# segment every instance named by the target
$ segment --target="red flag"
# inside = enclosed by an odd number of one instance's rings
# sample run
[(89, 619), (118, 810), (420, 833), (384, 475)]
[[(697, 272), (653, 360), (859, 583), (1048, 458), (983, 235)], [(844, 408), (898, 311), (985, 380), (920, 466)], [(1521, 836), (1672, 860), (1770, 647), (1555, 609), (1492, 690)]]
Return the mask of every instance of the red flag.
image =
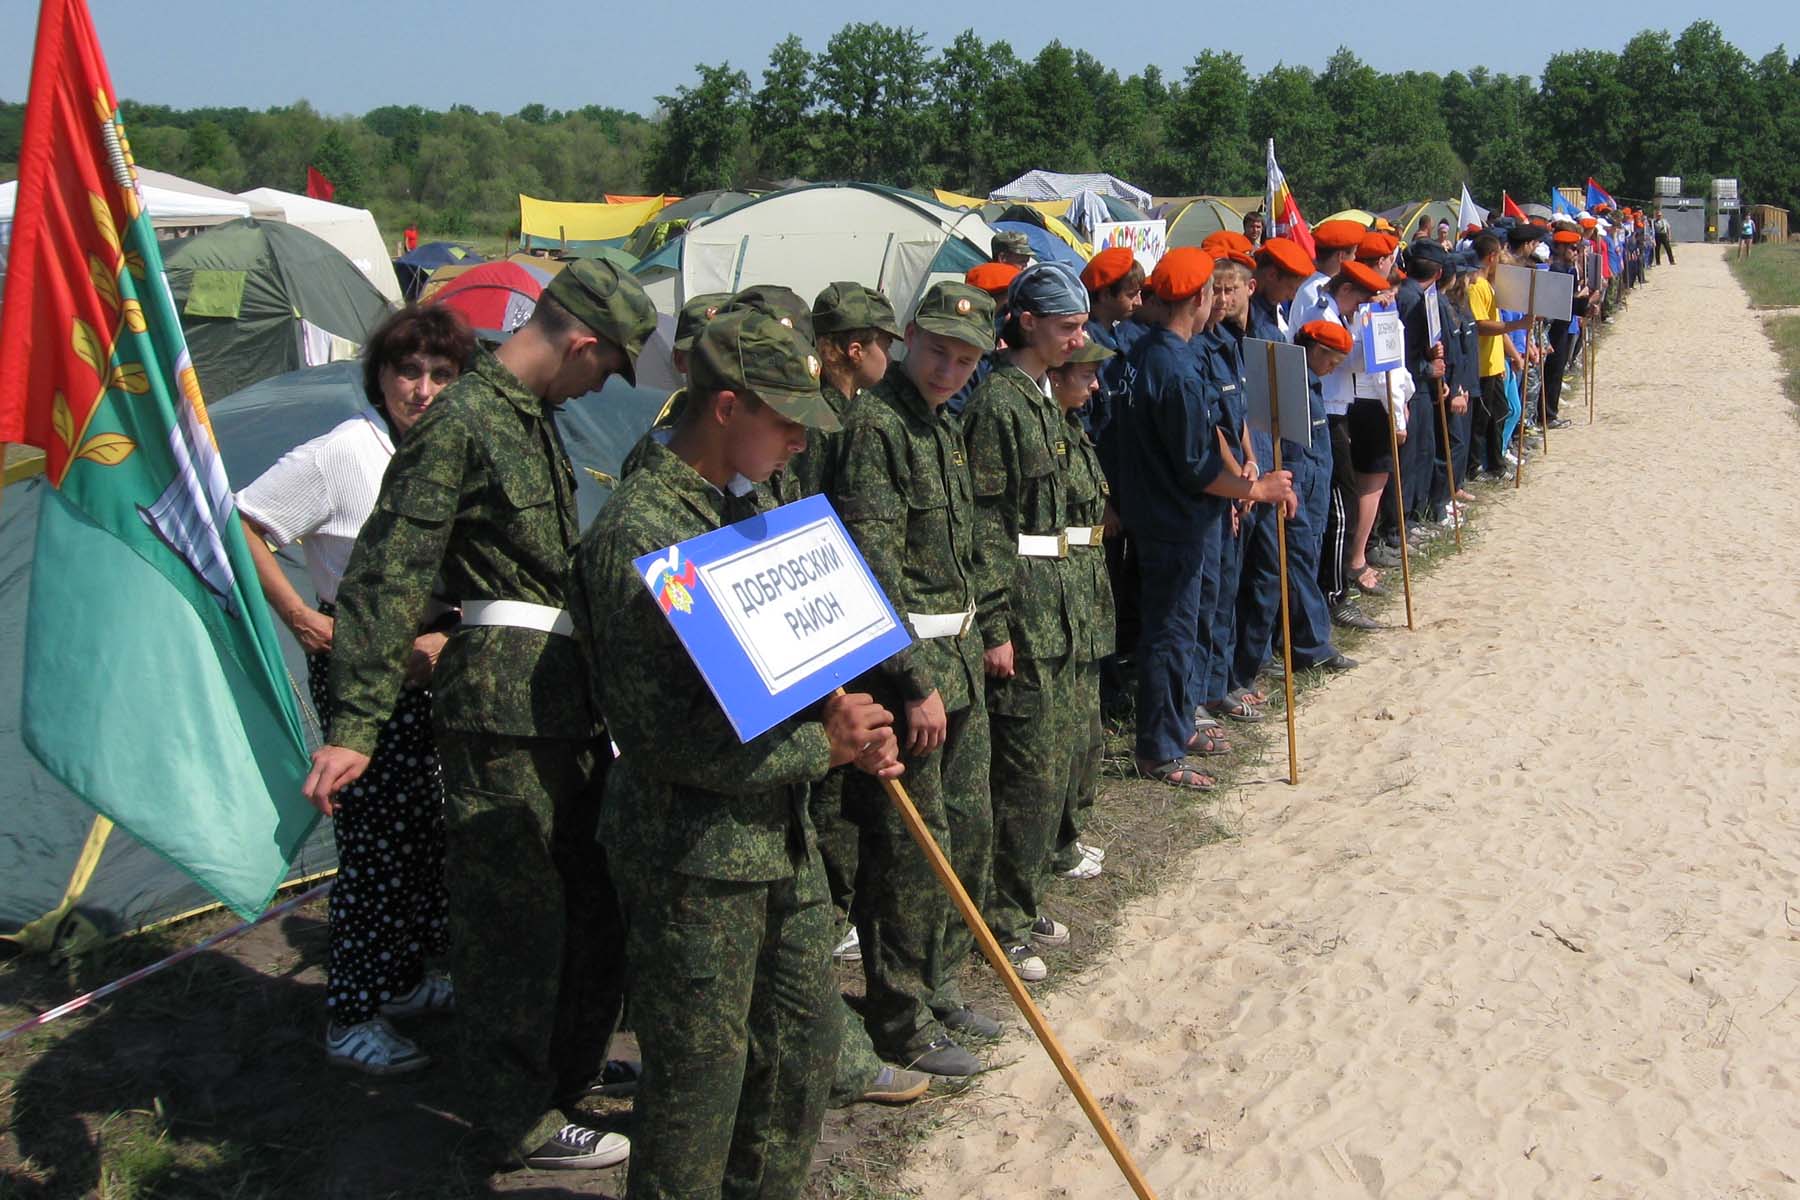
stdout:
[(334, 200), (335, 186), (327, 177), (314, 166), (308, 165), (305, 193), (308, 197), (328, 201)]
[(1503, 215), (1515, 218), (1524, 223), (1529, 220), (1528, 216), (1510, 197), (1507, 193), (1503, 191)]
[(1303, 217), (1293, 193), (1276, 161), (1272, 138), (1267, 141), (1266, 168), (1266, 193), (1272, 225), (1271, 235), (1286, 237), (1296, 242), (1310, 255), (1316, 257), (1315, 246), (1309, 225)]

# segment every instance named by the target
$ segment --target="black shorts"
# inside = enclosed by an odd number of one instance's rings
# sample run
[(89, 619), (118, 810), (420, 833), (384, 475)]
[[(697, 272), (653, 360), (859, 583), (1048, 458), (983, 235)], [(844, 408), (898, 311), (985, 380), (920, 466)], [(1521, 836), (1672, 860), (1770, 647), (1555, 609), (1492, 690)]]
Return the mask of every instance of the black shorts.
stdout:
[(1356, 472), (1367, 475), (1390, 472), (1392, 468), (1392, 442), (1390, 436), (1386, 401), (1366, 398), (1356, 398), (1347, 412), (1352, 464)]

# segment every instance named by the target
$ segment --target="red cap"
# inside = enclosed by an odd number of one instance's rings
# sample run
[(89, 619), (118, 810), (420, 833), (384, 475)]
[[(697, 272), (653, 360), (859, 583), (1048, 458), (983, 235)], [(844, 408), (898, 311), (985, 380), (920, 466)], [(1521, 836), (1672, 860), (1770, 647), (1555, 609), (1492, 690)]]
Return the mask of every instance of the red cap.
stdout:
[(1272, 265), (1287, 274), (1306, 278), (1314, 272), (1314, 263), (1298, 243), (1287, 237), (1273, 237), (1264, 242), (1257, 254), (1257, 262), (1261, 265)]
[(1399, 246), (1399, 240), (1390, 233), (1373, 230), (1363, 235), (1357, 246), (1356, 258), (1360, 261), (1374, 262), (1396, 252)]
[(1331, 251), (1346, 250), (1355, 251), (1368, 229), (1358, 222), (1340, 218), (1324, 221), (1312, 231), (1315, 243), (1320, 249)]
[(1007, 291), (1012, 281), (1020, 272), (1021, 268), (1011, 263), (988, 262), (977, 265), (969, 269), (965, 276), (965, 283), (992, 295), (1001, 295)]
[(1348, 330), (1339, 324), (1324, 320), (1314, 320), (1303, 325), (1299, 331), (1299, 337), (1333, 350), (1348, 354), (1352, 348), (1352, 339)]
[(1127, 276), (1136, 260), (1132, 250), (1122, 246), (1115, 246), (1102, 250), (1093, 256), (1081, 273), (1081, 282), (1091, 292), (1096, 292), (1111, 286)]
[(1146, 284), (1161, 299), (1172, 302), (1188, 299), (1198, 294), (1211, 278), (1215, 265), (1215, 258), (1199, 248), (1189, 246), (1169, 250), (1158, 262)]
[(1387, 290), (1392, 286), (1390, 282), (1374, 269), (1363, 262), (1354, 260), (1344, 264), (1336, 278), (1341, 279), (1347, 278), (1353, 283), (1373, 293), (1379, 293)]

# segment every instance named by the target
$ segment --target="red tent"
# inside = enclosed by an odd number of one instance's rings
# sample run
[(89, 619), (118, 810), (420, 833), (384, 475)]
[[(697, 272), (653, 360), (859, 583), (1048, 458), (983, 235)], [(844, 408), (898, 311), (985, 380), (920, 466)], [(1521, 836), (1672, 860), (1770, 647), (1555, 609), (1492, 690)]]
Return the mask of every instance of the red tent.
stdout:
[(429, 302), (443, 304), (461, 313), (479, 337), (492, 341), (505, 339), (530, 316), (543, 289), (550, 281), (551, 273), (510, 261), (497, 261), (479, 264), (466, 270), (429, 297)]

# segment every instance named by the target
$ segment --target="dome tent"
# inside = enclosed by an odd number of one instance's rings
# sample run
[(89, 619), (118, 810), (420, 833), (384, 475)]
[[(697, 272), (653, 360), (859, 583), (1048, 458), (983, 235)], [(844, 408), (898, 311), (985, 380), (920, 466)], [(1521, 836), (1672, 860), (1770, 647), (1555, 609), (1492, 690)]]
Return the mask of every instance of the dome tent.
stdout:
[(261, 380), (306, 366), (353, 356), (369, 332), (388, 312), (387, 301), (349, 259), (328, 243), (298, 227), (280, 222), (241, 218), (175, 244), (165, 257), (166, 274), (204, 395), (223, 398)]

